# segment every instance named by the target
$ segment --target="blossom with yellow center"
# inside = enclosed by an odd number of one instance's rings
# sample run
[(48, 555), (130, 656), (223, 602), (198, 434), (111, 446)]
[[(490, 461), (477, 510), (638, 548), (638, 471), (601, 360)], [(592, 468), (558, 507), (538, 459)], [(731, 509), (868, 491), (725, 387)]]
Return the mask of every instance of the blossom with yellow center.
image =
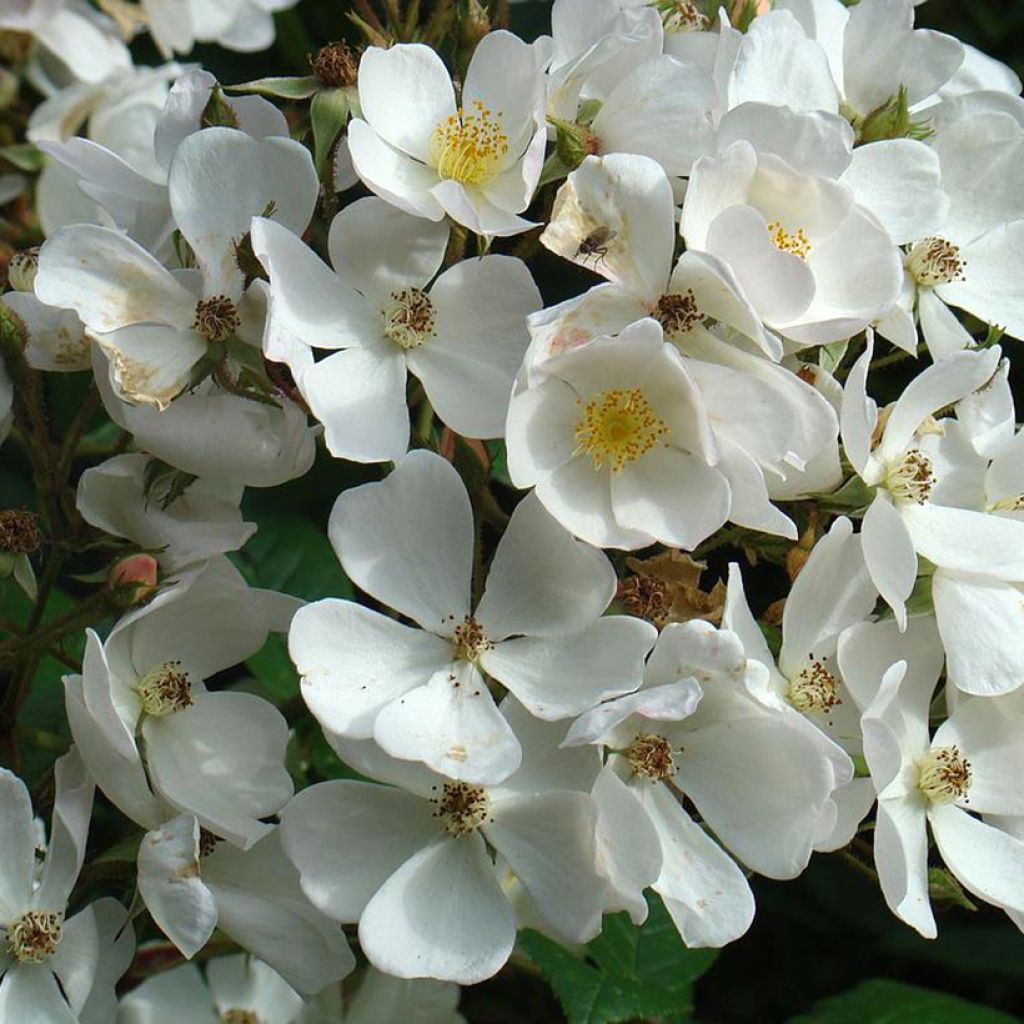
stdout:
[(389, 304), (381, 311), (385, 323), (384, 331), (385, 335), (405, 350), (419, 348), (427, 339), (436, 335), (436, 313), (435, 308), (429, 296), (419, 288), (409, 287), (391, 292)]
[(935, 484), (935, 478), (931, 458), (919, 449), (913, 448), (906, 452), (896, 465), (890, 469), (885, 481), (885, 486), (897, 501), (919, 504), (925, 504), (929, 499)]
[(59, 912), (41, 911), (28, 911), (6, 928), (8, 952), (19, 962), (36, 964), (43, 963), (54, 954), (62, 938), (63, 926), (63, 914)]
[(481, 100), (475, 100), (468, 109), (460, 108), (435, 127), (430, 140), (431, 158), (441, 179), (454, 180), (463, 184), (479, 185), (487, 183), (496, 177), (508, 152), (508, 137), (503, 129), (501, 112), (492, 111)]
[(587, 402), (575, 431), (577, 446), (574, 455), (590, 455), (596, 470), (608, 463), (613, 473), (617, 473), (656, 447), (669, 434), (669, 427), (655, 414), (641, 388), (628, 389), (612, 389), (599, 393)]
[(967, 262), (961, 258), (958, 246), (940, 237), (929, 237), (918, 242), (912, 247), (907, 262), (907, 269), (918, 284), (926, 287), (945, 284), (964, 280), (964, 270)]
[(191, 683), (188, 673), (182, 670), (180, 661), (171, 661), (157, 666), (145, 675), (136, 688), (145, 713), (152, 717), (161, 717), (185, 709), (193, 704), (191, 693)]
[(791, 681), (786, 696), (791, 705), (797, 710), (804, 713), (815, 712), (825, 713), (842, 702), (839, 692), (839, 681), (827, 668), (821, 660), (811, 660)]

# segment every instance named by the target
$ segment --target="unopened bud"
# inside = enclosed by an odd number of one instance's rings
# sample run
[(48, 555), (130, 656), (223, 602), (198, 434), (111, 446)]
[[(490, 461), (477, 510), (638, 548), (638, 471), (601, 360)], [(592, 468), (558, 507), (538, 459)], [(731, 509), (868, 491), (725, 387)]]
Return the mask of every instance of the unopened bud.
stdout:
[(357, 54), (347, 43), (341, 41), (331, 43), (323, 47), (315, 54), (308, 57), (313, 73), (324, 85), (335, 88), (350, 87), (356, 85), (359, 60)]
[(37, 516), (33, 513), (25, 510), (0, 510), (0, 552), (14, 555), (29, 554), (37, 550), (42, 542), (42, 536), (38, 526)]
[(555, 118), (548, 118), (556, 130), (556, 151), (559, 158), (568, 169), (572, 170), (579, 166), (588, 155), (597, 155), (600, 147), (598, 137), (589, 128), (576, 122), (570, 122)]
[(129, 605), (142, 604), (150, 598), (157, 588), (159, 569), (156, 559), (150, 554), (140, 553), (125, 557), (114, 564), (108, 572), (108, 583)]
[(490, 32), (492, 27), (489, 14), (479, 0), (469, 0), (461, 26), (461, 31), (463, 42), (470, 47), (474, 46)]
[(38, 267), (39, 251), (38, 246), (13, 253), (8, 265), (8, 278), (11, 288), (17, 291), (31, 293), (34, 287), (34, 282)]

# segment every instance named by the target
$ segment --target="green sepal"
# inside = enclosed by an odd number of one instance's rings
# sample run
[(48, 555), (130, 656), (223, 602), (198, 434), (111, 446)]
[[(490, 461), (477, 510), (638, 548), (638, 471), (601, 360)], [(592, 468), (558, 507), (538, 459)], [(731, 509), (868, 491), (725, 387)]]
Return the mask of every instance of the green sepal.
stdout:
[(322, 84), (316, 76), (304, 76), (268, 77), (225, 87), (225, 89), (233, 93), (255, 94), (270, 98), (297, 100), (307, 99), (313, 96), (323, 88)]
[(31, 143), (19, 143), (0, 147), (0, 158), (10, 164), (18, 170), (28, 173), (38, 173), (42, 168), (45, 161), (45, 155)]
[(350, 114), (350, 103), (347, 88), (326, 88), (316, 93), (310, 106), (310, 117), (314, 141), (314, 160), (318, 175), (322, 182), (329, 169), (329, 159), (334, 145), (345, 126)]

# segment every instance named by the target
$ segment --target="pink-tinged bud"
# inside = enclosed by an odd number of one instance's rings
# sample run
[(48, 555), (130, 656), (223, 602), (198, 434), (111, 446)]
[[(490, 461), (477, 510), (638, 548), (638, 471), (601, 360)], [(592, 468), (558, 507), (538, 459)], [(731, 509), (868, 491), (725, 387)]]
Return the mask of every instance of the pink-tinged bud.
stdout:
[(149, 554), (140, 553), (125, 557), (114, 564), (108, 574), (108, 582), (111, 588), (122, 593), (133, 604), (142, 604), (156, 591), (158, 581), (159, 567), (155, 558)]

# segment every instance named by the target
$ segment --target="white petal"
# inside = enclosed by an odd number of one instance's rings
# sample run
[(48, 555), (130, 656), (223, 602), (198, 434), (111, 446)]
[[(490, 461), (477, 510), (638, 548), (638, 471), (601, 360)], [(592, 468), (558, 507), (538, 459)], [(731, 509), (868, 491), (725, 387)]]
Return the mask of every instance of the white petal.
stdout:
[(441, 774), (475, 784), (495, 784), (505, 779), (519, 767), (522, 755), (519, 743), (504, 717), (500, 714), (479, 671), (468, 662), (456, 662), (435, 674), (427, 684), (410, 691), (381, 710), (375, 721), (374, 739), (392, 757), (420, 761)]
[(983, 696), (992, 696), (1013, 691), (1024, 685), (1024, 645), (1021, 641), (1024, 627), (1024, 598), (1019, 587), (999, 580), (939, 570), (932, 578), (932, 591), (936, 615), (948, 663), (949, 679), (962, 691)]
[(442, 262), (450, 233), (448, 226), (411, 216), (376, 197), (366, 197), (347, 206), (332, 220), (328, 241), (331, 262), (340, 278), (375, 303), (385, 300), (392, 291), (405, 287), (424, 288), (437, 272)]
[(719, 459), (715, 469), (725, 477), (729, 487), (730, 497), (728, 517), (730, 521), (747, 528), (783, 536), (793, 540), (797, 540), (797, 529), (792, 520), (771, 503), (764, 473), (761, 467), (746, 450), (726, 436), (718, 437)]
[(875, 606), (877, 594), (867, 570), (861, 546), (861, 537), (853, 535), (851, 522), (843, 517), (835, 521), (828, 534), (818, 542), (793, 585), (783, 612), (783, 643), (778, 665), (785, 675), (798, 673), (817, 646), (834, 638), (849, 625), (867, 618)]
[(515, 942), (514, 914), (497, 882), (483, 842), (475, 836), (441, 840), (414, 855), (386, 881), (360, 917), (359, 942), (368, 959), (380, 970), (402, 978), (429, 977), (466, 984), (482, 981), (496, 973), (507, 961)]
[(909, 243), (929, 236), (941, 230), (950, 203), (940, 187), (940, 166), (936, 153), (925, 144), (911, 139), (893, 139), (860, 146), (854, 150), (851, 164), (840, 180), (852, 190), (857, 202), (875, 216), (897, 244)]
[(47, 305), (75, 309), (88, 328), (100, 332), (111, 331), (130, 324), (156, 321), (185, 331), (193, 323), (196, 300), (157, 260), (136, 243), (115, 230), (91, 225), (77, 225), (57, 231), (49, 238), (40, 254), (34, 294)]
[(124, 996), (116, 1010), (118, 1024), (174, 1024), (186, 1013), (188, 1021), (198, 1024), (219, 1024), (209, 990), (197, 965), (186, 963), (151, 976)]
[(575, 392), (567, 383), (551, 376), (511, 397), (506, 427), (506, 446), (511, 479), (518, 488), (529, 488), (543, 476), (553, 473), (572, 459), (576, 444), (575, 431), (580, 418), (580, 412)]
[(866, 390), (867, 377), (873, 352), (873, 332), (867, 331), (867, 345), (864, 352), (851, 368), (843, 393), (840, 417), (843, 446), (851, 463), (858, 474), (863, 475), (871, 457), (871, 444), (877, 418), (877, 411), (874, 401), (868, 397)]
[(199, 823), (190, 815), (181, 815), (159, 829), (146, 834), (139, 849), (138, 864), (138, 878), (139, 890), (155, 922), (186, 957), (191, 958), (204, 946), (212, 934), (217, 922), (217, 908), (212, 896), (200, 878), (199, 855)]
[(430, 191), (438, 182), (436, 172), (389, 145), (363, 120), (356, 118), (349, 123), (347, 138), (354, 168), (361, 179), (376, 194), (406, 213), (439, 222), (444, 216), (445, 210)]
[(729, 515), (730, 491), (725, 476), (698, 457), (667, 446), (650, 451), (611, 480), (611, 502), (617, 522), (628, 529), (646, 532), (668, 545), (691, 550), (721, 526)]
[(425, 628), (445, 636), (469, 613), (473, 544), (473, 517), (468, 495), (456, 470), (440, 456), (424, 451), (410, 452), (384, 481), (349, 489), (339, 496), (332, 511), (327, 532), (350, 580), (382, 602), (416, 620)]
[(302, 377), (301, 389), (314, 415), (324, 425), (326, 445), (333, 456), (360, 462), (396, 461), (404, 455), (409, 445), (409, 415), (406, 400), (407, 362), (393, 344), (386, 342), (373, 347), (357, 348), (336, 352), (307, 369)]
[(908, 506), (904, 511), (903, 518), (918, 553), (943, 568), (961, 572), (985, 574), (1002, 580), (1024, 581), (1024, 521), (970, 510), (929, 504)]
[(492, 201), (488, 193), (494, 194), (494, 189), (486, 191), (454, 180), (442, 180), (431, 188), (431, 197), (436, 200), (451, 219), (469, 229), (472, 233), (489, 238), (511, 236), (538, 226), (535, 222), (527, 220), (508, 211)]
[(33, 812), (28, 792), (23, 782), (8, 769), (0, 769), (0, 824), (4, 836), (5, 852), (0, 878), (0, 908), (8, 921), (15, 919), (27, 909), (31, 896), (36, 865), (35, 860), (36, 835), (33, 825)]
[(905, 602), (912, 592), (917, 573), (917, 552), (904, 519), (886, 495), (879, 493), (863, 517), (861, 536), (865, 561), (873, 582), (882, 597), (891, 607), (901, 629), (906, 627)]
[(822, 753), (816, 737), (802, 728), (808, 721), (782, 713), (773, 713), (757, 718), (738, 719), (688, 732), (677, 776), (678, 786), (693, 800), (707, 824), (736, 855), (756, 871), (774, 878), (795, 878), (807, 865), (814, 845), (816, 820), (834, 785), (832, 767)]
[(59, 988), (54, 974), (50, 970), (29, 966), (8, 970), (0, 980), (0, 1012), (5, 1020), (35, 1022), (42, 1024), (78, 1024), (78, 1017), (72, 1011)]
[(177, 225), (195, 253), (204, 273), (206, 295), (225, 294), (233, 297), (241, 289), (241, 277), (234, 246), (249, 232), (252, 217), (269, 216), (288, 229), (301, 234), (310, 222), (320, 185), (307, 147), (287, 138), (254, 139), (237, 129), (214, 127), (192, 134), (177, 147), (168, 178), (170, 202)]
[(588, 793), (550, 792), (543, 794), (507, 798), (493, 804), (491, 820), (481, 828), (487, 839), (508, 862), (512, 870), (524, 885), (548, 924), (567, 941), (575, 943), (588, 941), (600, 931), (603, 896), (601, 881), (595, 866), (595, 833), (598, 809)]
[(301, 791), (282, 812), (281, 839), (286, 853), (300, 874), (302, 889), (313, 905), (332, 918), (344, 923), (356, 922), (373, 896), (397, 869), (441, 832), (429, 803), (399, 789), (367, 783), (342, 780), (318, 784)]
[(482, 654), (481, 663), (485, 670), (504, 685), (539, 718), (558, 719), (580, 714), (603, 700), (619, 696), (639, 687), (642, 678), (644, 658), (655, 642), (658, 633), (649, 623), (627, 616), (601, 617), (579, 633), (546, 637), (525, 637), (504, 641)]
[(738, 938), (747, 931), (754, 917), (754, 899), (743, 872), (727, 853), (695, 823), (666, 787), (661, 784), (643, 787), (638, 791), (660, 839), (664, 858), (661, 874), (653, 887), (663, 898), (667, 909), (686, 944), (691, 947), (720, 947)]
[(357, 738), (371, 737), (376, 714), (390, 701), (423, 684), (452, 660), (451, 644), (423, 631), (411, 628), (381, 614), (348, 601), (327, 599), (306, 605), (295, 614), (289, 635), (289, 653), (301, 678), (302, 697), (313, 714), (327, 731)]
[(614, 596), (617, 581), (611, 564), (602, 552), (576, 539), (555, 521), (535, 496), (527, 495), (514, 510), (490, 565), (486, 586), (475, 615), (491, 640), (500, 640), (513, 634), (551, 636), (581, 630), (605, 611)]
[(655, 721), (679, 721), (693, 713), (703, 695), (701, 687), (694, 678), (686, 678), (673, 683), (658, 685), (648, 685), (642, 690), (602, 704), (581, 715), (569, 730), (561, 746), (570, 747), (585, 744), (596, 743), (632, 715)]
[(75, 311), (59, 309), (43, 304), (32, 293), (8, 292), (0, 301), (17, 314), (27, 333), (25, 357), (31, 367), (37, 369), (58, 372), (86, 369), (90, 366), (89, 340), (86, 336), (84, 326)]
[(298, 236), (281, 225), (261, 217), (254, 217), (251, 226), (253, 250), (270, 275), (271, 305), (274, 317), (279, 319), (305, 344), (320, 348), (330, 348), (368, 346), (383, 339), (383, 322), (362, 296), (326, 266)]
[(929, 352), (937, 362), (973, 345), (973, 338), (955, 314), (938, 296), (933, 289), (928, 288), (918, 291), (918, 313), (922, 334), (928, 346)]
[(429, 293), (437, 313), (436, 334), (407, 354), (409, 369), (421, 379), (428, 396), (442, 420), (463, 436), (487, 438), (503, 436), (513, 381), (529, 342), (526, 317), (541, 307), (541, 297), (524, 262), (513, 257), (489, 255), (477, 260), (464, 260), (440, 275)]
[(929, 809), (929, 818), (938, 850), (950, 871), (969, 892), (997, 906), (1020, 913), (1024, 910), (1024, 842), (952, 805), (932, 805)]
[(421, 161), (428, 160), (430, 134), (434, 128), (455, 112), (455, 97), (450, 77), (439, 55), (430, 47), (420, 44), (400, 44), (387, 49), (369, 47), (361, 58), (358, 78), (360, 105), (363, 115), (377, 133), (389, 144)]
[(226, 691), (207, 693), (191, 707), (143, 725), (147, 741), (148, 765), (154, 786), (164, 798), (182, 810), (194, 813), (207, 829), (247, 848), (270, 828), (258, 820), (279, 810), (293, 793), (293, 784), (283, 763), (288, 736), (287, 723), (273, 705), (255, 695)]
[(607, 880), (606, 907), (607, 912), (628, 911), (634, 924), (641, 925), (646, 919), (649, 909), (642, 892), (656, 881), (662, 870), (663, 855), (658, 835), (643, 807), (633, 791), (622, 782), (611, 768), (607, 766), (602, 769), (591, 793), (598, 808), (597, 834), (598, 870)]
[(923, 801), (917, 798), (879, 801), (874, 838), (874, 860), (884, 898), (894, 914), (913, 927), (925, 938), (934, 938), (937, 933), (928, 891), (928, 839)]
[(39, 906), (62, 907), (66, 905), (76, 882), (84, 860), (92, 810), (95, 785), (75, 747), (55, 763), (56, 793), (48, 848), (35, 897)]

